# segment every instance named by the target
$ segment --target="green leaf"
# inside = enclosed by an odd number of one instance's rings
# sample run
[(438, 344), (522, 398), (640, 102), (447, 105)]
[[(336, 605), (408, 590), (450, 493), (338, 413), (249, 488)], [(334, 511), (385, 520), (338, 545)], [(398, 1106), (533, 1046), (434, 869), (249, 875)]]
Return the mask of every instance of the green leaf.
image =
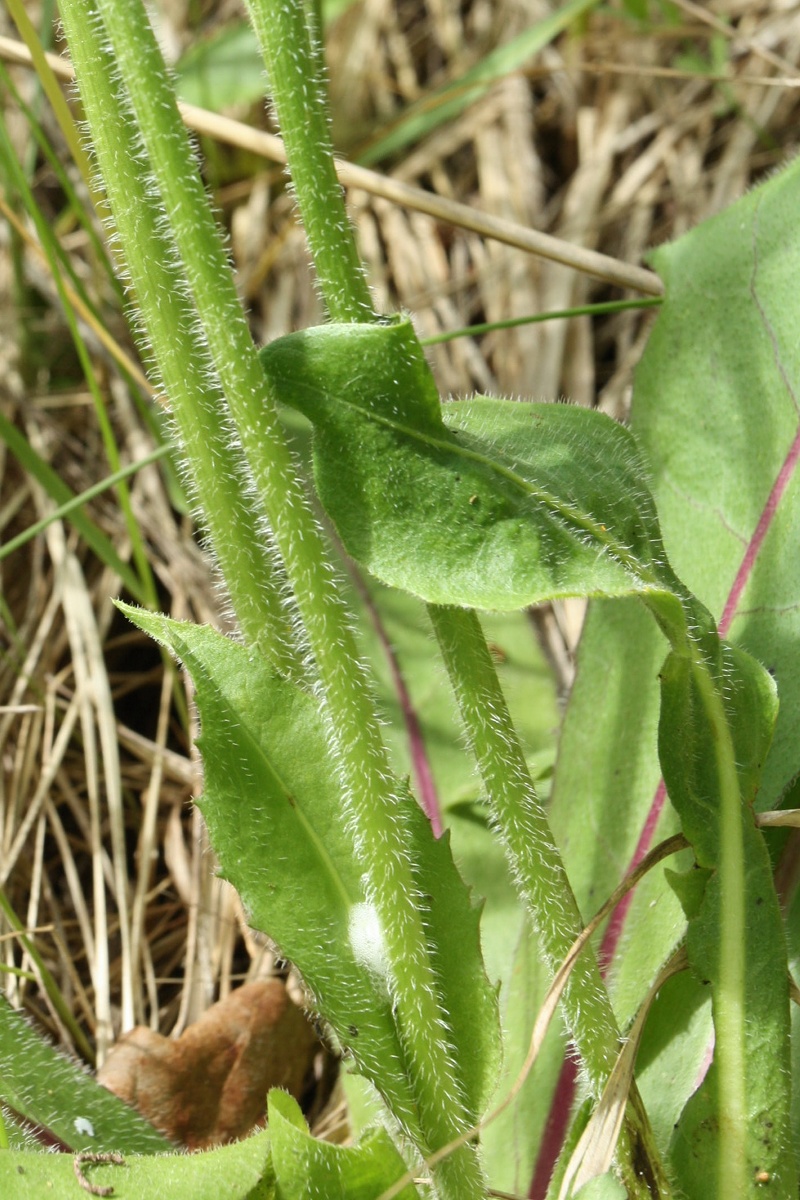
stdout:
[[(560, 596), (649, 594), (652, 599), (680, 590), (665, 561), (655, 509), (646, 487), (645, 473), (631, 435), (610, 419), (578, 407), (531, 404), (482, 398), (440, 406), (430, 372), (408, 321), (381, 326), (328, 326), (281, 338), (260, 352), (264, 370), (285, 401), (303, 412), (315, 425), (314, 465), (317, 490), (349, 553), (380, 579), (433, 603), (505, 611)], [(683, 624), (674, 601), (672, 619), (678, 629)]]
[(664, 873), (666, 879), (678, 898), (687, 920), (692, 920), (699, 912), (706, 890), (707, 884), (713, 873), (710, 869), (699, 867), (696, 862), (690, 870), (683, 872), (673, 871), (666, 867)]
[(254, 927), (266, 932), (297, 967), (344, 1049), (352, 1052), (360, 1069), (375, 1083), (400, 1119), (414, 1127), (414, 1103), (402, 1066), (402, 1055), (380, 962), (380, 949), (369, 940), (369, 917), (359, 869), (349, 835), (341, 820), (340, 791), (317, 704), (300, 690), (272, 674), (259, 655), (211, 630), (120, 606), (123, 612), (180, 658), (193, 678), (202, 727), (198, 745), (204, 757), (205, 785), (201, 806), (223, 876), (236, 886)]
[[(775, 807), (800, 767), (800, 749), (796, 735), (800, 696), (800, 664), (796, 652), (800, 623), (796, 599), (800, 582), (800, 491), (798, 487), (800, 364), (796, 293), (800, 254), (796, 217), (800, 188), (800, 165), (796, 162), (724, 212), (652, 257), (666, 285), (666, 298), (636, 377), (633, 422), (651, 468), (669, 557), (686, 582), (720, 619), (720, 630), (770, 669), (778, 684), (780, 712), (755, 802), (758, 809)], [(692, 1180), (707, 1179), (694, 1135), (708, 1136), (707, 1115), (717, 1099), (712, 1075), (681, 1121), (681, 1171), (692, 1168), (686, 1187), (691, 1194)], [(784, 1003), (781, 979), (765, 1035), (772, 1038)], [(782, 1127), (785, 1084), (775, 1072), (772, 1077)], [(748, 874), (747, 904), (760, 897)], [(777, 968), (773, 962), (764, 981), (764, 993)], [(763, 997), (752, 1018), (767, 1004)], [(713, 1154), (713, 1136), (706, 1149)]]
[[(527, 1195), (547, 1120), (553, 1093), (564, 1056), (566, 1040), (562, 1024), (558, 1016), (553, 1022), (536, 1060), (535, 1067), (511, 1105), (481, 1133), (481, 1143), (486, 1173), (494, 1188), (516, 1195)], [(537, 936), (526, 919), (509, 919), (510, 931), (518, 933), (514, 956), (504, 978), (503, 1005), (503, 1072), (495, 1103), (502, 1101), (517, 1080), (530, 1048), (531, 1033), (551, 980), (550, 974), (543, 962)]]
[[(796, 281), (800, 265), (796, 220), (800, 167), (797, 162), (728, 209), (651, 257), (666, 284), (666, 295), (636, 375), (631, 424), (647, 466), (669, 559), (677, 573), (720, 621), (722, 632), (774, 672), (782, 705), (755, 803), (758, 809), (775, 807), (800, 766), (800, 747), (796, 735), (800, 694), (800, 613), (796, 601), (800, 579), (800, 495), (797, 476), (800, 340), (797, 336)], [(579, 652), (577, 679), (566, 714), (550, 814), (586, 917), (626, 871), (633, 857), (677, 829), (676, 816), (660, 794), (656, 734), (659, 700), (657, 676), (665, 649), (663, 637), (632, 600), (590, 605)], [(630, 1019), (648, 983), (679, 939), (685, 921), (660, 867), (641, 884), (617, 929), (622, 938), (609, 977), (621, 1025)], [(654, 1040), (638, 1082), (663, 1148), (683, 1102), (693, 1089), (708, 1049), (695, 995), (681, 992), (669, 1019), (673, 1032)], [(639, 1061), (649, 1046), (647, 1029)]]
[(136, 1112), (99, 1084), (76, 1064), (59, 1052), (34, 1031), (20, 1013), (12, 1008), (4, 996), (0, 995), (0, 1100), (32, 1124), (47, 1130), (66, 1146), (77, 1151), (120, 1151), (128, 1154), (169, 1152), (172, 1144)]
[(235, 106), (249, 105), (263, 98), (267, 89), (267, 82), (254, 31), (246, 21), (235, 21), (224, 26), (212, 35), (191, 45), (175, 65), (176, 91), (181, 100), (216, 112)]
[[(688, 925), (687, 948), (694, 976), (711, 987), (716, 1038), (715, 1067), (682, 1121), (679, 1137), (691, 1137), (693, 1150), (685, 1162), (690, 1175), (680, 1181), (691, 1195), (702, 1179), (706, 1193), (724, 1199), (735, 1185), (739, 1195), (760, 1193), (759, 1172), (769, 1175), (771, 1195), (790, 1197), (797, 1193), (797, 1171), (791, 1132), (789, 989), (785, 936), (766, 845), (753, 820), (752, 806), (777, 715), (776, 687), (767, 673), (745, 652), (722, 644), (713, 672), (730, 736), (720, 736), (720, 726), (704, 692), (704, 675), (688, 660), (671, 653), (662, 671), (662, 709), (659, 733), (660, 757), (667, 787), (701, 867), (710, 874)], [(698, 1127), (693, 1126), (699, 1109), (704, 1114)]]
[[(656, 751), (659, 710), (658, 676), (668, 645), (641, 604), (629, 599), (590, 604), (578, 651), (576, 675), (562, 729), (549, 811), (555, 834), (564, 851), (566, 865), (584, 917), (590, 919), (621, 880), (634, 854), (661, 775)], [(622, 1027), (632, 1019), (644, 996), (645, 980), (653, 978), (684, 927), (680, 906), (656, 870), (639, 885), (631, 912), (632, 925), (642, 925), (642, 942), (629, 952), (627, 944), (612, 972), (612, 994)], [(656, 840), (675, 832), (679, 826), (673, 810), (666, 806), (650, 836)], [(657, 894), (649, 890), (658, 876)]]
[(575, 1193), (574, 1200), (625, 1200), (627, 1193), (625, 1188), (611, 1173), (591, 1179)]
[(474, 1123), (484, 1114), (496, 1088), (501, 1059), (497, 995), (486, 979), (480, 947), (480, 915), (482, 907), (471, 904), (468, 891), (453, 864), (448, 830), (438, 839), (433, 838), (429, 823), (412, 800), (413, 816), (411, 824), (413, 847), (420, 885), (426, 933), (431, 946), (448, 1022), (448, 1032), (457, 1057), (457, 1071), (464, 1093), (467, 1115)]
[[(223, 874), (237, 887), (254, 926), (266, 932), (302, 973), (322, 1016), (329, 1021), (341, 1045), (384, 1096), (398, 1120), (416, 1130), (416, 1104), (390, 1002), (374, 915), (366, 901), (350, 832), (342, 820), (341, 794), (317, 700), (271, 673), (261, 657), (208, 628), (181, 623), (119, 605), (128, 616), (178, 656), (192, 674), (203, 728), (199, 743), (205, 766), (205, 792), (201, 805)], [(481, 1115), (496, 1079), (499, 1053), (496, 997), (486, 978), (480, 957), (479, 914), (454, 867), (447, 836), (436, 841), (418, 805), (408, 796), (405, 813), (412, 841), (408, 848), (425, 905), (424, 924), (434, 958), (468, 1116), (474, 1121)]]
[(731, 207), (651, 257), (665, 284), (667, 293), (636, 376), (633, 425), (650, 470), (669, 558), (680, 577), (720, 621), (720, 632), (767, 666), (776, 678), (782, 708), (757, 800), (758, 809), (775, 807), (783, 790), (800, 769), (800, 744), (796, 736), (800, 697), (800, 607), (796, 604), (800, 588), (800, 344), (796, 282), (800, 271), (800, 243), (796, 217), (800, 194), (800, 159)]
[[(366, 1132), (356, 1147), (345, 1148), (311, 1137), (299, 1107), (289, 1095), (273, 1089), (268, 1096), (268, 1119), (280, 1200), (306, 1200), (315, 1195), (329, 1200), (373, 1200), (406, 1174), (407, 1168), (386, 1130), (380, 1128)], [(409, 1183), (399, 1194), (399, 1200), (414, 1200), (419, 1194)]]
[(690, 971), (684, 971), (670, 978), (660, 990), (651, 1008), (637, 1055), (636, 1080), (648, 1113), (658, 1146), (666, 1158), (688, 1096), (696, 1089), (713, 1036), (709, 990), (696, 980)]
[[(121, 1164), (78, 1162), (87, 1183), (95, 1187), (113, 1188), (114, 1200), (140, 1200), (144, 1197), (169, 1197), (173, 1200), (218, 1200), (222, 1195), (228, 1200), (277, 1200), (271, 1163), (269, 1133), (261, 1133), (241, 1142), (201, 1154), (125, 1157)], [(7, 1151), (0, 1154), (0, 1194), (14, 1200), (77, 1200), (88, 1193), (77, 1183), (74, 1155)]]
[[(695, 663), (672, 652), (660, 671), (662, 702), (659, 730), (659, 753), (669, 796), (680, 816), (683, 830), (693, 847), (700, 867), (716, 868), (724, 832), (720, 827), (728, 815), (718, 807), (719, 773), (706, 702)], [(749, 826), (754, 829), (752, 809), (777, 718), (778, 700), (775, 684), (765, 669), (739, 648), (721, 642), (716, 648), (713, 644), (712, 679), (723, 699), (725, 714), (735, 753), (735, 767), (739, 794)]]

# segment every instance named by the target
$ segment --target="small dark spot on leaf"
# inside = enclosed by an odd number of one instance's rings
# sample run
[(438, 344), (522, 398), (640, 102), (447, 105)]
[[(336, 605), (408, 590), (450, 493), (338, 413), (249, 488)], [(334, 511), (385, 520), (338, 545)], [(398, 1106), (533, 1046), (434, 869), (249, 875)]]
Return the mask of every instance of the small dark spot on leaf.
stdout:
[(348, 1032), (352, 1038), (358, 1037), (359, 1031), (355, 1025), (351, 1024), (348, 1027)]

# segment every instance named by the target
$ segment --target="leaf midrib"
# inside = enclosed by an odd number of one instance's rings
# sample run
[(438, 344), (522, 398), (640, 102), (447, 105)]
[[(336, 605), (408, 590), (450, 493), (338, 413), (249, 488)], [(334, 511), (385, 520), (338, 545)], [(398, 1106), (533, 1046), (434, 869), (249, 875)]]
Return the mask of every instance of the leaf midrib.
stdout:
[[(273, 780), (289, 808), (304, 829), (317, 855), (333, 884), (335, 892), (339, 894), (348, 910), (362, 898), (350, 896), (330, 854), (302, 808), (301, 801), (292, 789), (288, 787), (283, 777), (270, 760), (244, 714), (237, 709), (215, 682), (202, 663), (198, 663), (195, 654), (185, 645), (181, 648), (175, 645), (175, 650), (188, 665), (193, 658), (192, 676), (197, 670), (204, 677), (206, 685), (214, 691), (224, 705), (237, 717), (239, 731), (244, 734), (256, 753), (256, 757), (261, 761), (268, 777)], [(199, 703), (201, 693), (198, 686), (197, 691)]]

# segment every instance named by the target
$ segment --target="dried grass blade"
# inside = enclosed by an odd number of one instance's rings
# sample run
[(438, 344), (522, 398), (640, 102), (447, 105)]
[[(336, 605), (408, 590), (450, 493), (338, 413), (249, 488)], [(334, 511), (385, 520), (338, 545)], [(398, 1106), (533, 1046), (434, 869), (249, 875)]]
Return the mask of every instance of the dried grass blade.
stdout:
[[(628, 264), (518, 224), (477, 211), (469, 206), (434, 194), (349, 162), (337, 161), (336, 168), (340, 182), (346, 187), (355, 187), (400, 205), (537, 255), (556, 261), (620, 287), (629, 287), (654, 296), (663, 295), (663, 285), (655, 273), (633, 264)], [(187, 125), (196, 131), (279, 163), (286, 163), (285, 153), (279, 138), (191, 105), (181, 104), (180, 110)], [(11, 39), (0, 38), (0, 55), (23, 65), (30, 65), (30, 58), (22, 46)], [(50, 64), (61, 79), (72, 80), (71, 65), (56, 59)]]
[(635, 1061), (642, 1032), (652, 1003), (658, 991), (669, 978), (688, 967), (688, 960), (684, 946), (680, 947), (662, 968), (640, 1008), (606, 1085), (603, 1094), (572, 1155), (561, 1184), (557, 1200), (568, 1200), (592, 1179), (605, 1174), (610, 1170), (623, 1121), (633, 1080)]

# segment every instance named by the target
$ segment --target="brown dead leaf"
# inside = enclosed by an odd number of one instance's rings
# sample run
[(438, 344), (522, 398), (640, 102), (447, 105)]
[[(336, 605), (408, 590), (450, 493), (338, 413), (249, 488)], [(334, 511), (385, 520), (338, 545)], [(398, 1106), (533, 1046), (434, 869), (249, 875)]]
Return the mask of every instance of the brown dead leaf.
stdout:
[(321, 1045), (301, 1010), (291, 1001), (281, 980), (273, 979), (244, 985), (213, 1006), (177, 1039), (169, 1039), (143, 1026), (136, 1027), (115, 1045), (97, 1075), (100, 1083), (136, 1109), (169, 1138), (191, 1149), (203, 1149), (245, 1136), (264, 1116), (267, 1091), (274, 1086), (283, 1088), (300, 1100)]

